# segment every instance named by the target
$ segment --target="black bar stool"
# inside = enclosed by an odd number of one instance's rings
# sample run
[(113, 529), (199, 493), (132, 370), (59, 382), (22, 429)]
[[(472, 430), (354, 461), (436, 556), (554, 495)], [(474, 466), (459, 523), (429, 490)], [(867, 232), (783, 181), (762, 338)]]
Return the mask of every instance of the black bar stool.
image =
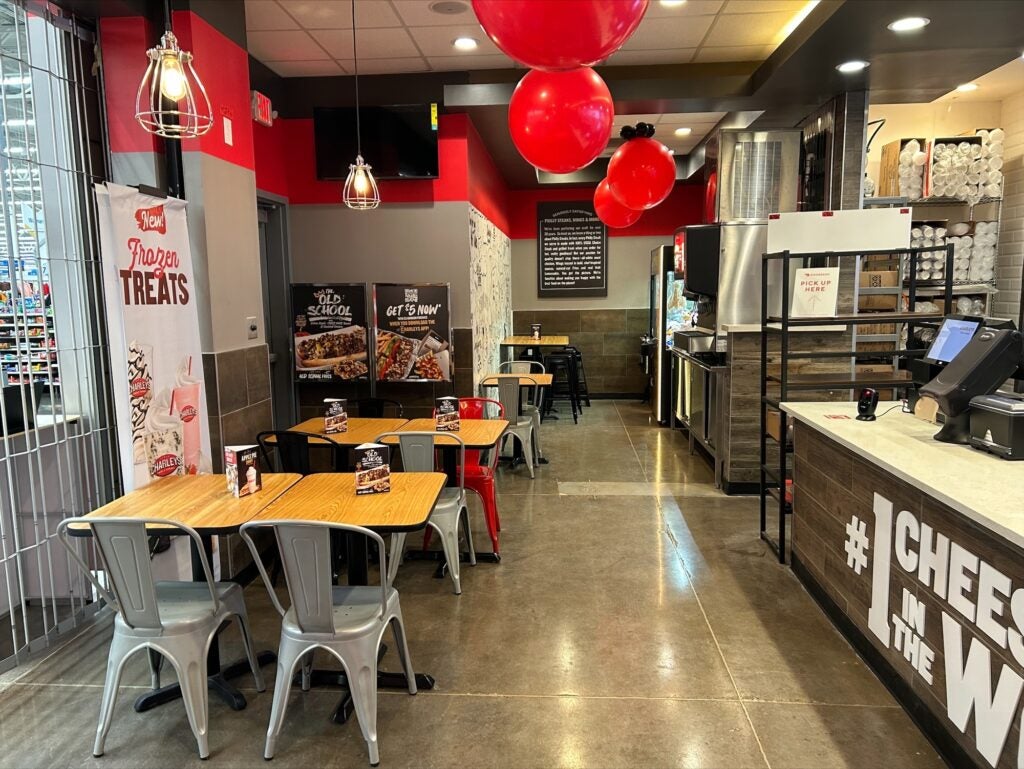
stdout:
[(545, 415), (550, 417), (550, 413), (555, 400), (569, 400), (574, 423), (578, 423), (579, 405), (577, 358), (569, 351), (551, 353), (545, 357), (545, 369), (553, 376), (548, 398), (545, 403)]
[(576, 365), (578, 374), (577, 381), (577, 396), (580, 403), (580, 411), (582, 414), (582, 404), (591, 407), (582, 352), (573, 346), (568, 346), (564, 349), (576, 358)]

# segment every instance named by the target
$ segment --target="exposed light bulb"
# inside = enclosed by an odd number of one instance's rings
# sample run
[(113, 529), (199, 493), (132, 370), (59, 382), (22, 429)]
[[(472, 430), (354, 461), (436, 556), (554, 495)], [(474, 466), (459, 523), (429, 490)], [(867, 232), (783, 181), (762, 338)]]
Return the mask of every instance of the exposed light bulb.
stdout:
[(186, 79), (177, 56), (173, 54), (166, 54), (161, 58), (160, 81), (160, 92), (165, 98), (177, 102), (186, 96)]
[(364, 196), (368, 192), (370, 187), (366, 172), (362, 167), (357, 167), (354, 172), (353, 187), (356, 192), (359, 196)]

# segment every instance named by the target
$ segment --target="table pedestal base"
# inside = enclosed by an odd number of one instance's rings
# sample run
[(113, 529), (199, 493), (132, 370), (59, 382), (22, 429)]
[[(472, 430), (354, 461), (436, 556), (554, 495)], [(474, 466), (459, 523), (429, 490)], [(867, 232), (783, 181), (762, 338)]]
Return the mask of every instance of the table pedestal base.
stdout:
[[(252, 672), (247, 659), (242, 659), (227, 665), (208, 677), (209, 690), (227, 704), (232, 710), (239, 711), (244, 709), (247, 704), (245, 697), (229, 680)], [(146, 693), (138, 697), (133, 705), (136, 712), (143, 712), (171, 701), (182, 698), (180, 685), (176, 683)], [(262, 667), (276, 662), (276, 654), (269, 651), (257, 652), (257, 663)]]

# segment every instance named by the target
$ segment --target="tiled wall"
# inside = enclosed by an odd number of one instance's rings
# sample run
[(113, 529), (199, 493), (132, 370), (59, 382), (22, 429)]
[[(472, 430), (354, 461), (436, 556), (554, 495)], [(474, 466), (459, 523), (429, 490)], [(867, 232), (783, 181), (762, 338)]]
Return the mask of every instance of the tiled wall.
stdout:
[(210, 430), (214, 472), (223, 470), (223, 445), (252, 444), (260, 431), (272, 429), (272, 416), (268, 350), (265, 344), (216, 353), (204, 353), (204, 367), (210, 416)]
[(1019, 314), (1024, 266), (1024, 91), (1002, 101), (1002, 126), (1006, 133), (1004, 144), (1004, 198), (1002, 207), (998, 251), (997, 286), (999, 290), (993, 305), (995, 316), (1017, 319)]
[(513, 333), (528, 334), (532, 323), (541, 323), (543, 333), (567, 334), (571, 344), (582, 352), (590, 395), (641, 396), (645, 388), (645, 378), (639, 365), (640, 337), (648, 331), (649, 312), (647, 308), (633, 309), (533, 310), (517, 310), (513, 312)]
[[(405, 418), (431, 417), (436, 398), (454, 395), (461, 397), (473, 395), (473, 334), (470, 328), (454, 328), (453, 333), (453, 349), (455, 365), (453, 383), (377, 383), (377, 397), (397, 400), (402, 403)], [(298, 387), (297, 393), (300, 421), (323, 414), (323, 399), (327, 397), (338, 397), (352, 399), (369, 396), (369, 386), (366, 382), (358, 384), (303, 384)]]

